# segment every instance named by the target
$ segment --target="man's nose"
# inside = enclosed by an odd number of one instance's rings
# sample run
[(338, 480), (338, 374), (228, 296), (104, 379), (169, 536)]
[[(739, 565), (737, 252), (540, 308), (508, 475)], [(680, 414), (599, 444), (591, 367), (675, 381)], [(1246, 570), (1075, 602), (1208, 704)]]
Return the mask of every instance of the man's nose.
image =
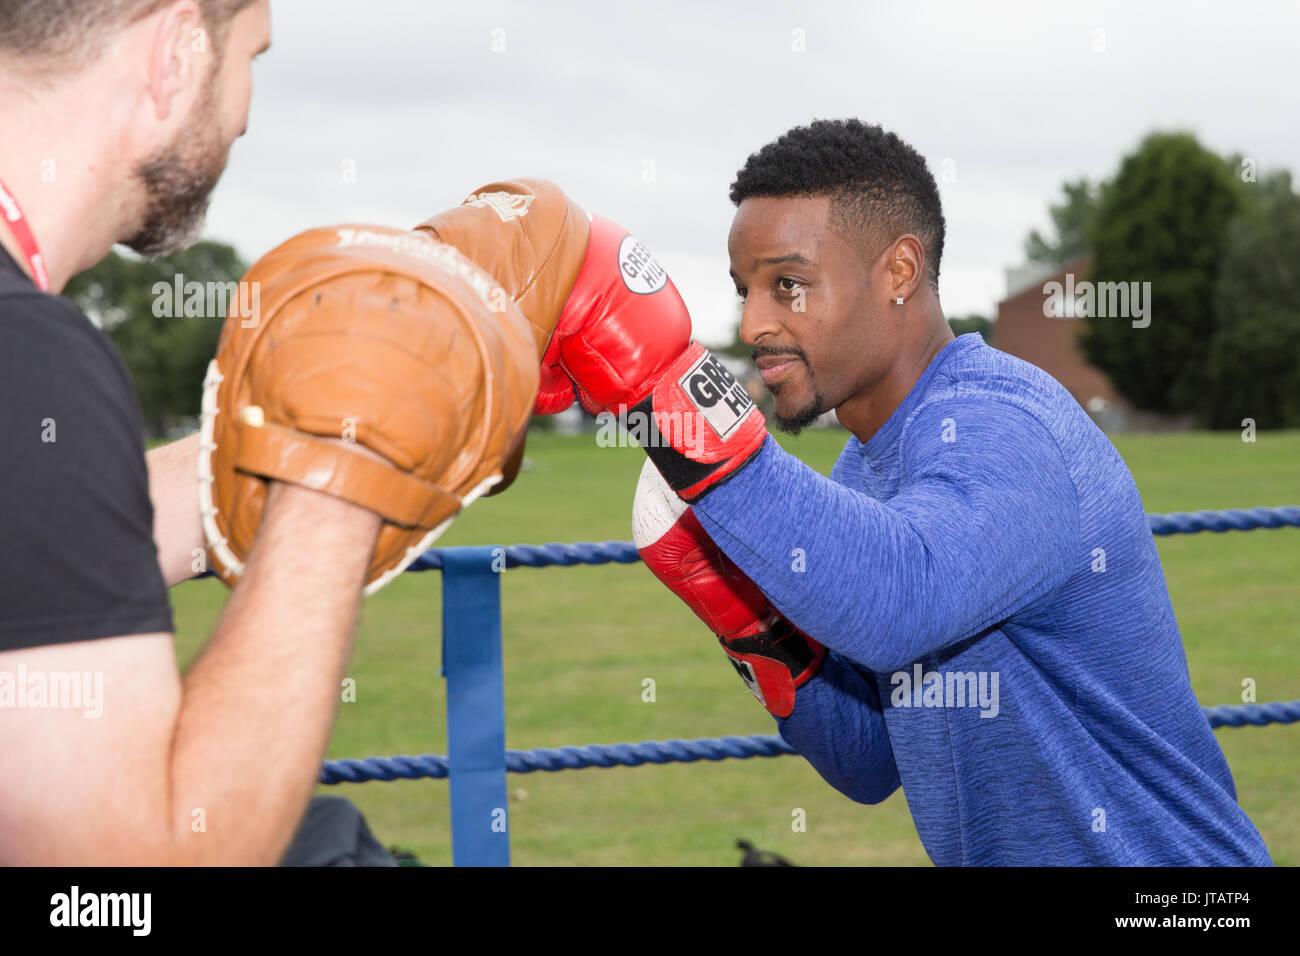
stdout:
[(758, 346), (764, 338), (777, 334), (781, 327), (778, 309), (755, 301), (747, 301), (743, 307), (739, 333), (740, 340), (747, 346)]

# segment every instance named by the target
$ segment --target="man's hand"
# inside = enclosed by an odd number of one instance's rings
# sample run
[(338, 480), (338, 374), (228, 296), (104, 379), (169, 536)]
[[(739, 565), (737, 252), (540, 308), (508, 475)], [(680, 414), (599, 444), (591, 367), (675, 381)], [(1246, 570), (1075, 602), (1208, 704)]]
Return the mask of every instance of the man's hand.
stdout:
[(691, 510), (672, 491), (648, 461), (638, 482), (633, 513), (634, 540), (647, 567), (697, 614), (718, 638), (733, 665), (753, 694), (774, 716), (787, 717), (792, 713), (797, 689), (818, 673), (826, 650), (780, 615), (758, 588), (711, 540)]
[(198, 498), (198, 471), (199, 433), (150, 450), (146, 454), (150, 496), (154, 513), (154, 539), (164, 580), (169, 588), (206, 570), (206, 546)]
[(558, 367), (574, 384), (578, 398), (589, 412), (610, 411), (622, 417), (670, 486), (686, 501), (694, 501), (745, 464), (760, 450), (767, 433), (763, 417), (745, 390), (718, 358), (690, 339), (691, 321), (684, 303), (663, 268), (637, 239), (601, 217), (593, 217), (587, 254), (542, 361), (543, 383), (553, 378)]

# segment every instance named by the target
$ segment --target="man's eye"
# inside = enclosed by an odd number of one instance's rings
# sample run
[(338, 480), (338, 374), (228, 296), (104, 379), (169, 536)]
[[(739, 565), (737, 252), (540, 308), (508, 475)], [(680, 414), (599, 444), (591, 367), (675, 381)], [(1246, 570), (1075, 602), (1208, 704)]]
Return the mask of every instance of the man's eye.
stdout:
[(796, 280), (786, 277), (781, 277), (778, 281), (780, 290), (787, 293), (794, 292), (796, 288), (800, 287), (801, 283)]

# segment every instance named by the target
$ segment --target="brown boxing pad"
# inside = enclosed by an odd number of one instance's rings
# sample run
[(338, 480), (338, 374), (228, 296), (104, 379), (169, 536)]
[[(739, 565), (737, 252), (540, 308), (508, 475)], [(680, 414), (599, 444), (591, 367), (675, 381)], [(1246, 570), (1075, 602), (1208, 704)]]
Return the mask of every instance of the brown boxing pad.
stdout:
[[(244, 275), (256, 306), (251, 321), (231, 311), (204, 386), (199, 477), (203, 523), (214, 570), (231, 585), (239, 577), (259, 526), (269, 480), (292, 482), (354, 502), (385, 517), (368, 570), (366, 593), (373, 593), (419, 555), (464, 506), (499, 483), (529, 419), (538, 379), (533, 328), (493, 279), (455, 249), (422, 233), (371, 226), (347, 225), (303, 232), (264, 256)], [(354, 442), (382, 457), (380, 462), (348, 446)]]
[(485, 497), (495, 496), (508, 489), (515, 481), (522, 466), (526, 447), (527, 427), (518, 436), (512, 450), (508, 453), (502, 470), (503, 474), (502, 480), (485, 493)]
[(524, 178), (488, 184), (474, 191), (462, 205), (432, 217), (415, 228), (453, 246), (490, 274), (521, 310), (532, 327), (538, 361), (542, 357), (586, 255), (590, 228), (589, 215), (550, 181), (538, 178)]

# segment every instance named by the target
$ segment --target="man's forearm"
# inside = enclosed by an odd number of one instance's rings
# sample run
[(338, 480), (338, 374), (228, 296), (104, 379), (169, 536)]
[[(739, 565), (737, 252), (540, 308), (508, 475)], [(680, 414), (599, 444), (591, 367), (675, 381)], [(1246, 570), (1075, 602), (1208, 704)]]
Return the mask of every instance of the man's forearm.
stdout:
[(900, 780), (877, 690), (873, 683), (837, 654), (829, 653), (819, 674), (799, 690), (794, 710), (789, 717), (778, 720), (780, 735), (804, 757), (830, 785), (856, 802), (872, 804), (882, 802), (899, 787)]
[[(707, 533), (789, 620), (820, 643), (870, 669), (890, 670), (933, 648), (937, 639), (931, 622), (941, 614), (957, 617), (962, 609), (938, 608), (930, 589), (932, 573), (922, 540), (905, 521), (884, 505), (818, 474), (770, 439), (758, 459), (693, 507)], [(950, 605), (967, 599), (961, 591), (948, 596)]]
[(196, 559), (202, 557), (205, 546), (199, 507), (197, 469), (199, 437), (197, 432), (187, 437), (151, 450), (146, 455), (149, 478), (149, 491), (154, 510), (154, 536), (160, 566), (168, 588), (190, 578), (204, 568), (195, 566)]
[[(284, 852), (309, 798), (329, 736), (351, 647), (362, 586), (381, 519), (375, 513), (301, 487), (273, 483), (264, 518), (244, 573), (203, 653), (184, 678), (182, 703), (172, 747), (171, 784), (172, 841), (183, 860), (204, 863), (276, 863)], [(205, 823), (202, 833), (193, 829), (200, 810)]]
[(753, 462), (693, 506), (706, 532), (790, 621), (823, 645), (876, 672), (892, 671), (1007, 618), (1065, 579), (1080, 554), (1076, 489), (1052, 437), (1035, 419), (1010, 405), (970, 408), (951, 400), (936, 403), (912, 422), (914, 432), (939, 435), (941, 416), (958, 415), (963, 423), (963, 441), (942, 445), (937, 438), (915, 450), (907, 465), (913, 480), (883, 501), (822, 476), (770, 440)]

